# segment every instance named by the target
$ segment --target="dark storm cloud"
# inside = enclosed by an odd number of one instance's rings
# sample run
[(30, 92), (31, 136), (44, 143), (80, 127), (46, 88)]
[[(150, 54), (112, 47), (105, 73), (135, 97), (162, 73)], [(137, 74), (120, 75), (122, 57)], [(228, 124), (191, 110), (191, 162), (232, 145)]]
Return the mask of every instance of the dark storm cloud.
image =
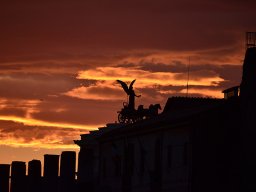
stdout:
[(74, 73), (76, 69), (77, 70), (81, 68), (85, 69), (89, 67), (88, 65), (79, 63), (80, 62), (72, 61), (68, 62), (68, 61), (63, 62), (45, 61), (37, 62), (39, 61), (37, 60), (42, 58), (37, 58), (34, 62), (28, 63), (16, 62), (18, 63), (2, 63), (1, 66), (0, 71), (3, 72), (7, 71), (8, 72), (21, 72), (25, 70), (27, 72), (39, 72), (43, 73), (47, 71), (49, 72), (51, 69), (56, 70), (53, 72), (58, 72), (56, 69), (59, 69), (59, 74), (60, 73), (62, 72), (67, 73)]
[[(179, 53), (183, 57), (194, 55), (190, 68), (191, 80), (212, 77), (219, 77), (225, 81), (213, 83), (215, 86), (190, 85), (191, 92), (188, 96), (209, 96), (208, 90), (217, 92), (240, 83), (241, 75), (241, 65), (234, 65), (239, 64), (244, 48), (244, 31), (256, 31), (255, 11), (256, 1), (242, 1), (220, 0), (212, 1), (198, 0), (194, 1), (184, 0), (175, 1), (165, 0), (131, 0), (127, 1), (113, 0), (78, 0), (74, 1), (64, 0), (60, 1), (52, 0), (39, 1), (27, 0), (23, 1), (6, 1), (1, 3), (0, 10), (0, 22), (1, 26), (0, 37), (0, 99), (0, 114), (32, 118), (49, 122), (66, 123), (74, 123), (92, 125), (115, 121), (117, 116), (116, 112), (122, 108), (122, 99), (126, 102), (126, 94), (122, 95), (115, 89), (108, 87), (97, 87), (97, 80), (88, 79), (80, 80), (75, 78), (79, 71), (108, 66), (121, 66), (128, 69), (135, 68), (148, 72), (181, 73), (176, 75), (176, 79), (186, 79), (187, 64), (175, 57), (168, 62), (154, 61), (154, 56), (169, 52)], [(22, 124), (4, 121), (0, 121), (1, 138), (7, 138), (8, 136), (21, 142), (32, 142), (36, 140), (46, 143), (49, 136), (53, 135), (49, 140), (54, 143), (69, 143), (80, 134), (80, 130), (53, 128), (38, 126), (27, 126)], [(137, 89), (143, 96), (136, 101), (147, 106), (151, 103), (159, 102), (163, 105), (169, 96), (185, 96), (186, 85), (177, 86), (168, 81), (169, 85), (163, 86), (158, 85)], [(65, 93), (80, 87), (88, 88), (88, 92), (102, 97), (113, 96), (120, 97), (119, 101), (85, 99), (74, 97), (68, 97)], [(152, 57), (152, 61), (147, 61), (146, 57)], [(132, 62), (134, 58), (142, 62)]]
[[(242, 64), (238, 64), (234, 65), (235, 64), (198, 64), (194, 63), (189, 66), (190, 76), (190, 78), (196, 80), (205, 77), (212, 77), (219, 76), (219, 77), (224, 79), (225, 81), (221, 83), (227, 85), (238, 84), (239, 84), (241, 79), (242, 71)], [(119, 64), (118, 67), (133, 68), (135, 68), (151, 72), (165, 72), (176, 73), (175, 77), (177, 78), (175, 79), (186, 79), (187, 77), (188, 68), (188, 64), (183, 63), (180, 61), (173, 61), (170, 63), (162, 63), (146, 62), (142, 62), (142, 61), (138, 63), (129, 63)]]
[(121, 1), (112, 0), (108, 1), (62, 1), (61, 3), (56, 1), (32, 2), (24, 2), (6, 3), (2, 6), (1, 15), (3, 25), (0, 38), (2, 43), (1, 57), (17, 54), (25, 56), (36, 54), (54, 53), (53, 55), (61, 55), (82, 53), (89, 50), (100, 52), (100, 48), (104, 52), (109, 49), (164, 49), (181, 50), (204, 49), (216, 47), (234, 46), (238, 38), (246, 29), (250, 29), (253, 24), (251, 12), (249, 10), (255, 3), (246, 3), (242, 2), (236, 3), (225, 2), (193, 1), (168, 1), (164, 0), (160, 1)]
[(33, 118), (51, 122), (70, 123), (74, 123), (88, 125), (95, 125), (104, 124), (108, 122), (114, 122), (117, 116), (117, 112), (121, 106), (122, 103), (119, 101), (105, 101), (97, 100), (95, 101), (76, 98), (64, 96), (61, 96), (57, 98), (50, 98), (39, 104), (37, 107), (40, 110), (37, 112), (32, 114)]
[[(221, 91), (228, 88), (233, 86), (240, 85), (241, 77), (242, 73), (242, 69), (241, 65), (234, 65), (228, 64), (222, 65), (197, 64), (190, 65), (190, 71), (189, 80), (198, 80), (205, 78), (209, 78), (220, 77), (225, 81), (217, 82), (211, 82), (214, 84), (210, 86), (208, 85), (189, 85), (189, 89), (197, 90), (197, 93), (190, 93), (189, 96), (192, 97), (203, 97), (207, 96), (208, 97), (212, 95), (209, 93), (220, 93), (217, 95), (221, 96)], [(152, 98), (156, 100), (160, 97), (164, 100), (169, 97), (174, 96), (186, 96), (186, 87), (185, 83), (183, 86), (172, 85), (170, 81), (170, 85), (155, 85), (154, 87), (146, 88), (139, 88), (140, 92), (147, 98), (151, 98), (152, 103)], [(157, 63), (152, 63), (148, 62), (142, 64), (141, 66), (137, 65), (137, 69), (138, 68), (149, 71), (154, 72), (164, 72), (175, 73), (175, 79), (179, 79), (182, 80), (187, 79), (187, 65), (180, 62), (174, 62), (169, 64)], [(135, 64), (130, 63), (129, 66), (136, 66)]]
[[(163, 109), (167, 100), (167, 98), (172, 97), (185, 97), (187, 96), (186, 92), (182, 92), (182, 90), (186, 90), (186, 86), (175, 86), (169, 85), (171, 86), (156, 86), (155, 89), (144, 88), (140, 89), (139, 89), (142, 94), (143, 98), (145, 98), (146, 99), (139, 100), (140, 104), (143, 104), (146, 109), (147, 106), (148, 108), (150, 104), (155, 103), (160, 103)], [(199, 92), (197, 93), (189, 93), (189, 97), (205, 97), (209, 96)], [(210, 87), (204, 86), (190, 86), (190, 88), (206, 89)], [(219, 88), (215, 88), (218, 90), (219, 90)]]
[(26, 73), (25, 71), (22, 73), (13, 73), (0, 75), (0, 97), (10, 98), (31, 99), (44, 99), (50, 95), (57, 95), (63, 92), (67, 91), (75, 86), (77, 86), (81, 83), (86, 82), (86, 80), (80, 81), (82, 80), (77, 80), (73, 75), (73, 77), (69, 74), (60, 74), (62, 75), (54, 74), (48, 74)]
[(4, 108), (3, 106), (0, 110), (0, 115), (13, 116), (13, 115), (16, 116), (25, 117), (26, 115), (26, 110), (28, 110), (24, 108), (18, 107), (17, 102), (15, 106), (10, 105), (9, 101), (8, 103)]

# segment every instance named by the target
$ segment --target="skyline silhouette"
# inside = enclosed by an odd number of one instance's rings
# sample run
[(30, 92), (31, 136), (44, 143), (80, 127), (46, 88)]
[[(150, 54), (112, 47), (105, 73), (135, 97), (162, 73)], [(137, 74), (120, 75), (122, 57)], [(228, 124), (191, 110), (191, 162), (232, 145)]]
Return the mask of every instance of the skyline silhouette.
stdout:
[(137, 78), (134, 88), (135, 93), (143, 97), (136, 98), (135, 109), (142, 105), (146, 108), (151, 104), (159, 104), (164, 108), (167, 98), (174, 96), (186, 96), (188, 58), (190, 57), (189, 97), (210, 97), (223, 98), (221, 91), (240, 84), (242, 71), (242, 62), (245, 51), (244, 34), (246, 30), (255, 31), (255, 1), (204, 1), (200, 0), (190, 1), (143, 0), (122, 2), (114, 0), (104, 1), (95, 0), (81, 1), (29, 1), (23, 2), (15, 0), (2, 2), (0, 9), (0, 19), (1, 25), (0, 42), (0, 163), (10, 164), (13, 160), (28, 162), (34, 158), (43, 161), (44, 154), (59, 154), (63, 151), (73, 150), (78, 153), (79, 147), (73, 144), (72, 140), (78, 140), (80, 134), (84, 134), (103, 126), (107, 123), (118, 121), (116, 112), (122, 108), (122, 102), (126, 101), (126, 95), (116, 82), (116, 78), (128, 83)]
[[(179, 192), (228, 191), (240, 192), (256, 190), (254, 181), (256, 168), (255, 137), (256, 96), (254, 92), (256, 85), (255, 65), (256, 61), (256, 32), (247, 32), (246, 35), (254, 33), (253, 43), (248, 43), (243, 64), (243, 72), (240, 86), (235, 86), (224, 90), (222, 99), (199, 97), (169, 97), (161, 114), (156, 113), (153, 117), (129, 121), (110, 123), (93, 131), (80, 135), (81, 139), (73, 142), (80, 147), (76, 169), (76, 151), (63, 151), (60, 155), (44, 154), (43, 177), (40, 160), (31, 160), (26, 168), (26, 162), (18, 161), (12, 161), (11, 165), (0, 164), (0, 175), (1, 191), (9, 192), (9, 177), (10, 179), (10, 192), (48, 191), (53, 192), (78, 192), (88, 190), (92, 192), (109, 191), (132, 192), (137, 190), (151, 192), (171, 190)], [(127, 94), (136, 97), (133, 88), (134, 79), (129, 88), (126, 84), (119, 80)], [(131, 113), (138, 117), (138, 111), (134, 108), (129, 108), (130, 103), (126, 103)]]

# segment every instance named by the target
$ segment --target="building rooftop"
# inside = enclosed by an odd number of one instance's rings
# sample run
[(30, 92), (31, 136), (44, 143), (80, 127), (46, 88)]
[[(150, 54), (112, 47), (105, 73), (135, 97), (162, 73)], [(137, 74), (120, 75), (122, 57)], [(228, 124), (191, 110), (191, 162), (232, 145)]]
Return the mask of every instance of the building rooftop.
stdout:
[(121, 137), (135, 134), (139, 134), (152, 131), (156, 131), (160, 129), (165, 128), (167, 124), (169, 129), (171, 127), (176, 127), (180, 124), (184, 124), (189, 122), (194, 117), (198, 115), (222, 106), (225, 103), (229, 101), (225, 99), (206, 98), (184, 97), (172, 97), (168, 99), (166, 104), (162, 113), (157, 116), (153, 118), (142, 120), (135, 123), (129, 124), (107, 124), (107, 126), (99, 128), (99, 130), (92, 131), (88, 134), (81, 135), (81, 139), (74, 142), (79, 145), (84, 145), (93, 144), (99, 140), (110, 139), (114, 137)]
[(213, 104), (222, 103), (223, 101), (223, 99), (210, 98), (194, 97), (170, 97), (172, 98), (168, 98), (167, 102), (164, 108), (163, 113), (169, 113), (173, 111), (182, 110), (193, 108), (194, 108), (211, 105)]

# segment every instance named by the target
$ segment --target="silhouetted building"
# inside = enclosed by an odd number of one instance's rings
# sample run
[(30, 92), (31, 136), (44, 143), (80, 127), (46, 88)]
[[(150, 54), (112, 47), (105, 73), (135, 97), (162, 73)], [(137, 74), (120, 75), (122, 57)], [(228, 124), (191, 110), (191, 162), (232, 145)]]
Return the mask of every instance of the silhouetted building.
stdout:
[(11, 192), (25, 192), (27, 191), (26, 178), (26, 163), (21, 161), (13, 161), (11, 165)]
[(44, 177), (47, 178), (56, 178), (58, 177), (59, 169), (59, 155), (55, 155), (47, 154), (45, 155), (44, 156)]
[(75, 185), (75, 180), (76, 162), (76, 152), (74, 151), (63, 151), (61, 155), (60, 175), (60, 191), (63, 192), (69, 192), (74, 191)]
[(100, 148), (96, 138), (103, 134), (116, 128), (120, 128), (124, 125), (118, 124), (108, 124), (107, 127), (103, 127), (96, 131), (90, 131), (90, 134), (85, 134), (81, 135), (81, 140), (79, 140), (75, 141), (76, 144), (80, 146), (80, 151), (78, 157), (78, 169), (77, 180), (77, 184), (79, 191), (94, 191), (97, 185), (98, 185), (97, 180), (98, 182), (100, 168), (99, 164), (100, 160), (99, 153)]
[(44, 155), (44, 170), (43, 187), (43, 191), (46, 192), (54, 192), (58, 191), (58, 183), (59, 165), (59, 155), (55, 155), (48, 154)]
[(39, 160), (31, 160), (33, 161), (29, 161), (28, 166), (28, 192), (40, 192), (42, 191), (41, 176), (41, 161)]
[(234, 86), (236, 87), (232, 87), (222, 91), (223, 94), (224, 92), (224, 98), (227, 99), (231, 98), (232, 97), (239, 97), (240, 95), (240, 86)]
[(10, 165), (8, 164), (0, 164), (0, 192), (9, 192), (9, 186), (10, 170)]
[(247, 50), (244, 62), (243, 69), (243, 73), (241, 86), (241, 97), (243, 124), (243, 128), (241, 131), (242, 142), (241, 147), (242, 164), (241, 162), (242, 172), (241, 174), (242, 178), (242, 184), (245, 191), (256, 191), (255, 181), (256, 177), (255, 175), (256, 169), (256, 154), (255, 150), (256, 142), (255, 135), (256, 137), (256, 123), (255, 121), (256, 117), (255, 113), (256, 109), (256, 58), (256, 47), (251, 47), (247, 49)]
[(39, 160), (31, 160), (33, 161), (29, 161), (28, 166), (28, 176), (39, 178), (41, 177), (41, 161)]
[[(135, 121), (131, 124), (109, 124), (94, 131), (81, 135), (81, 140), (74, 141), (80, 148), (78, 159), (78, 169), (76, 181), (76, 153), (72, 151), (65, 151), (61, 153), (60, 176), (59, 176), (59, 155), (44, 155), (44, 176), (41, 178), (41, 163), (38, 159), (30, 161), (28, 165), (28, 174), (26, 178), (26, 162), (13, 161), (11, 167), (11, 187), (10, 192), (97, 192), (107, 192), (111, 191), (118, 192), (168, 192), (247, 192), (256, 191), (256, 153), (255, 149), (256, 145), (256, 42), (256, 33), (249, 32), (247, 36), (248, 42), (243, 67), (243, 75), (241, 85), (232, 87), (223, 91), (224, 95), (223, 99), (180, 97), (172, 97), (168, 99), (162, 113), (151, 118)], [(0, 164), (0, 192), (9, 192), (10, 165)]]
[(74, 142), (80, 146), (78, 172), (78, 183), (83, 191), (89, 185), (91, 190), (98, 191), (133, 192), (137, 191), (154, 192), (158, 191), (189, 192), (233, 192), (256, 191), (256, 153), (255, 149), (256, 143), (256, 74), (256, 46), (250, 46), (246, 53), (243, 68), (243, 76), (241, 86), (236, 86), (223, 91), (224, 99), (177, 97), (169, 98), (162, 113), (153, 119), (144, 120), (131, 124), (109, 124), (104, 128), (82, 135), (80, 140)]

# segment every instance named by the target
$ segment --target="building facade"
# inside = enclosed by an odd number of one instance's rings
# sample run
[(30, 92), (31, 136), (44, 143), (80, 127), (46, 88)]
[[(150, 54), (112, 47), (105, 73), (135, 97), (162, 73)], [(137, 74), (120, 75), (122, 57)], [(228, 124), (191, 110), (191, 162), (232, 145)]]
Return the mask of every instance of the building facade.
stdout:
[(156, 117), (131, 124), (110, 124), (105, 127), (81, 136), (81, 140), (74, 142), (80, 146), (78, 174), (78, 182), (81, 190), (88, 188), (93, 191), (138, 192), (168, 191), (179, 192), (212, 192), (221, 191), (230, 192), (255, 191), (256, 169), (256, 142), (255, 138), (256, 134), (255, 118), (256, 100), (255, 92), (256, 84), (256, 47), (249, 47), (246, 53), (243, 68), (243, 77), (241, 85), (225, 90), (223, 99), (176, 97), (169, 98), (162, 113)]

